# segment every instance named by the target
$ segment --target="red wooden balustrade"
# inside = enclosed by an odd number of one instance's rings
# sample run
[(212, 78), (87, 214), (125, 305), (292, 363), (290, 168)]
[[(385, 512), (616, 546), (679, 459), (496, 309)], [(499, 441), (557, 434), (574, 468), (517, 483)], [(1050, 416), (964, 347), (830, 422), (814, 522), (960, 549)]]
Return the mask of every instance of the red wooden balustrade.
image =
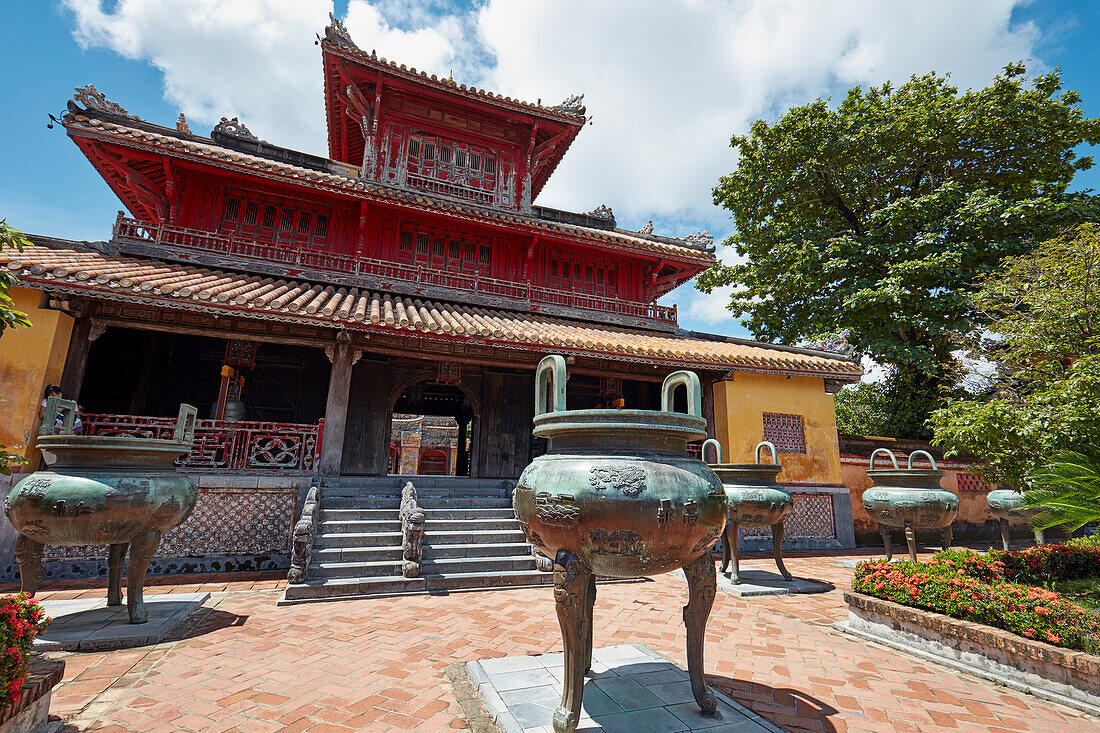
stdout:
[[(313, 473), (317, 465), (323, 430), (323, 419), (315, 424), (303, 424), (253, 421), (197, 420), (194, 445), (188, 457), (176, 461), (184, 469), (217, 472), (266, 472)], [(176, 418), (90, 413), (81, 415), (84, 435), (127, 436), (147, 438), (171, 439), (176, 425)]]
[(561, 306), (590, 312), (609, 313), (677, 325), (677, 307), (621, 300), (617, 298), (537, 286), (528, 283), (503, 280), (473, 273), (448, 272), (417, 264), (408, 264), (357, 256), (331, 253), (305, 245), (285, 243), (266, 243), (242, 239), (230, 234), (215, 233), (162, 224), (150, 224), (119, 215), (113, 230), (113, 240), (144, 245), (155, 244), (169, 254), (192, 255), (214, 253), (230, 258), (276, 263), (292, 269), (299, 268), (349, 275), (361, 275), (383, 281), (412, 283), (505, 298), (533, 307), (543, 304)]

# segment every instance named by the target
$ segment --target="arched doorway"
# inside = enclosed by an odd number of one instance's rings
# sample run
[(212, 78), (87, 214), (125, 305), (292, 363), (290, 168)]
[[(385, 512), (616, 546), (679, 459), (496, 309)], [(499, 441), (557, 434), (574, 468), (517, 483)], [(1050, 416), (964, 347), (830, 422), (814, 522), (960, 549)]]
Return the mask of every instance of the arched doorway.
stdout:
[(472, 426), (475, 415), (469, 398), (460, 386), (431, 380), (420, 380), (406, 386), (395, 396), (391, 410), (390, 433), (390, 473), (398, 475), (443, 475), (470, 476)]

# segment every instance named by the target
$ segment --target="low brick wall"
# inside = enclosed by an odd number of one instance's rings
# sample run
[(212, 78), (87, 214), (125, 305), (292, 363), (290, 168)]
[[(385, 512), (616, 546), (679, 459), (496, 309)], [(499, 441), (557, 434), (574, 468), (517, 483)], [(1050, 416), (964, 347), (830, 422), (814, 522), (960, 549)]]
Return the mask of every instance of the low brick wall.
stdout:
[(48, 659), (33, 652), (28, 662), (28, 671), (20, 696), (13, 705), (0, 712), (0, 733), (12, 732), (37, 731), (46, 723), (53, 689), (62, 679), (65, 668), (65, 661)]
[(849, 619), (845, 630), (926, 656), (930, 656), (956, 667), (1095, 714), (1100, 713), (1100, 657), (1025, 638), (1011, 632), (884, 600), (854, 592), (845, 592), (844, 597), (849, 606)]

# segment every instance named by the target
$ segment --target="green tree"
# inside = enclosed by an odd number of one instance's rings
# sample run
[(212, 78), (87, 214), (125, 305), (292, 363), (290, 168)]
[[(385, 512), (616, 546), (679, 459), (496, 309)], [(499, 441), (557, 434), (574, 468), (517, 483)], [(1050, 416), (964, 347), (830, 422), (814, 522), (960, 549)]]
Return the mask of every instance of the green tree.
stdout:
[(957, 399), (931, 415), (936, 441), (953, 453), (970, 453), (982, 461), (978, 469), (988, 481), (1027, 491), (1054, 480), (1050, 468), (1066, 450), (1093, 454), (1100, 448), (1100, 227), (1085, 224), (1072, 234), (1041, 243), (1031, 255), (1007, 259), (1000, 271), (984, 280), (982, 289), (972, 297), (973, 307), (989, 325), (970, 334), (971, 354), (992, 366), (988, 395), (983, 398)]
[[(0, 269), (0, 336), (9, 328), (31, 326), (26, 314), (14, 308), (14, 303), (8, 290), (18, 284), (18, 279), (9, 271)], [(0, 220), (0, 252), (5, 248), (13, 248), (21, 251), (24, 246), (29, 244), (19, 231), (8, 226), (5, 220)], [(24, 458), (17, 454), (8, 453), (4, 445), (0, 443), (0, 474), (7, 475), (11, 473), (10, 464), (26, 462)]]
[(1076, 172), (1091, 167), (1093, 160), (1074, 153), (1079, 143), (1100, 143), (1100, 120), (1084, 117), (1076, 91), (1062, 92), (1058, 70), (1027, 81), (1024, 64), (1011, 64), (987, 88), (961, 93), (942, 75), (915, 76), (900, 87), (853, 88), (835, 109), (825, 99), (791, 109), (773, 124), (757, 120), (747, 136), (734, 136), (730, 143), (741, 154), (737, 168), (714, 188), (714, 201), (730, 210), (737, 230), (728, 241), (743, 261), (717, 265), (699, 277), (697, 287), (705, 292), (722, 285), (736, 286), (729, 307), (759, 339), (797, 342), (848, 329), (849, 343), (891, 369), (896, 388), (915, 390), (909, 402), (932, 405), (942, 384), (952, 381), (954, 336), (969, 331), (980, 316), (971, 297), (982, 277), (993, 271), (1005, 257), (1028, 253), (1035, 244), (1100, 215), (1100, 202), (1094, 196), (1066, 191)]

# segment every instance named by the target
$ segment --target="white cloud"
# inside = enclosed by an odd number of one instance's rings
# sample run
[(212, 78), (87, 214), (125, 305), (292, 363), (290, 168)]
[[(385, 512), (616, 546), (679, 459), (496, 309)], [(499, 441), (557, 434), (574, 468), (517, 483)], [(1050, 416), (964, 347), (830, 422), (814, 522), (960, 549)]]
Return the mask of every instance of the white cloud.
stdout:
[[(1006, 62), (1032, 57), (1040, 32), (1033, 24), (1011, 24), (1012, 10), (1027, 0), (929, 0), (919, 3), (887, 3), (870, 0), (600, 0), (487, 0), (473, 11), (455, 10), (449, 0), (351, 0), (345, 19), (350, 32), (360, 47), (420, 68), (520, 98), (554, 103), (580, 91), (595, 122), (582, 132), (540, 198), (540, 203), (585, 211), (602, 202), (612, 205), (622, 226), (637, 227), (653, 217), (659, 233), (684, 234), (707, 225), (719, 241), (730, 233), (729, 216), (711, 203), (711, 187), (737, 164), (728, 143), (731, 133), (744, 133), (755, 118), (773, 119), (788, 106), (843, 92), (850, 86), (904, 81), (913, 73), (950, 72), (959, 87), (984, 86)], [(166, 97), (198, 122), (213, 123), (222, 115), (238, 115), (256, 134), (277, 144), (319, 153), (326, 150), (319, 55), (313, 38), (326, 24), (332, 0), (121, 0), (108, 12), (100, 0), (62, 0), (75, 16), (77, 41), (152, 64), (164, 73)], [(683, 295), (676, 293), (688, 322), (736, 329), (733, 317), (724, 313), (725, 293)], [(125, 89), (107, 92), (126, 106)]]

